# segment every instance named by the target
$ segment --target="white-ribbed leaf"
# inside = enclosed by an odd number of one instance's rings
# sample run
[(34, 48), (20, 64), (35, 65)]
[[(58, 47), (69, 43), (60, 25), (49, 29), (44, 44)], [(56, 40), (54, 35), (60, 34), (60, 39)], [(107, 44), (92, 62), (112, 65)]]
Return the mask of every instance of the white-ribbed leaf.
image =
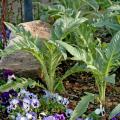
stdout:
[(109, 119), (111, 119), (119, 113), (120, 113), (120, 104), (118, 104), (112, 111), (109, 116)]
[(76, 118), (81, 117), (79, 116), (83, 115), (84, 111), (85, 113), (87, 109), (90, 102), (93, 102), (95, 97), (94, 94), (90, 93), (86, 93), (88, 94), (81, 98), (81, 102), (80, 100), (79, 102), (72, 114), (71, 118), (69, 119), (72, 120), (76, 120)]

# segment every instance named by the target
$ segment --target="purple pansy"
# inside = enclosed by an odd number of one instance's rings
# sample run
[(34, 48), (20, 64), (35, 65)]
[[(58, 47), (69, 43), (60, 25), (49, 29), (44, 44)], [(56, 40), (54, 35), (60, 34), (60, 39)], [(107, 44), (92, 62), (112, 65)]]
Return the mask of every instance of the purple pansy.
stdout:
[(53, 116), (57, 119), (55, 120), (65, 120), (65, 118), (64, 114), (55, 114), (55, 116)]
[(40, 103), (38, 99), (32, 99), (31, 102), (31, 106), (34, 108), (38, 108), (40, 105)]
[(7, 82), (9, 83), (16, 79), (16, 78), (12, 70), (6, 69), (3, 71), (3, 77), (8, 80)]
[(115, 116), (120, 117), (120, 113), (119, 113)]
[(30, 100), (28, 98), (24, 98), (23, 101), (23, 108), (27, 113), (30, 109)]
[(17, 92), (13, 89), (11, 89), (10, 91), (9, 89), (9, 94), (13, 97), (17, 97), (18, 96)]
[(19, 97), (22, 98), (26, 97), (29, 93), (29, 92), (24, 89), (22, 89), (18, 94)]
[(10, 101), (10, 105), (11, 109), (15, 110), (17, 107), (19, 103), (19, 100), (17, 99), (13, 99)]
[(23, 106), (22, 106), (25, 112), (28, 112), (30, 109), (30, 105), (25, 103), (23, 103)]
[(69, 104), (69, 100), (67, 98), (63, 98), (62, 104), (66, 106)]
[(73, 111), (72, 109), (67, 109), (65, 113), (67, 117), (70, 117), (72, 115)]
[[(10, 89), (12, 90), (9, 90), (9, 92), (5, 92), (1, 94), (0, 98), (0, 102), (3, 103), (1, 104), (6, 106), (6, 114), (11, 115), (9, 116), (14, 116), (14, 119), (19, 120), (37, 120), (37, 115), (34, 111), (33, 113), (34, 109), (34, 108), (38, 108), (40, 105), (40, 104), (39, 100), (35, 94), (29, 92), (24, 89), (22, 89), (17, 95), (17, 93), (14, 89)], [(16, 114), (15, 117), (13, 113), (17, 111), (15, 110), (19, 110), (16, 108), (22, 109), (22, 114), (20, 113), (17, 114), (17, 117)]]
[(18, 116), (17, 115), (16, 120), (28, 120), (27, 117), (22, 116)]
[(24, 98), (23, 100), (23, 104), (24, 103), (28, 105), (30, 105), (30, 99), (28, 98)]
[(10, 98), (9, 93), (10, 92), (5, 92), (4, 93), (3, 92), (1, 96), (3, 99), (7, 99), (6, 100)]
[(12, 76), (14, 74), (12, 70), (6, 69), (3, 71), (3, 76), (6, 78), (8, 78), (8, 76)]
[(65, 120), (65, 118), (64, 114), (54, 114), (56, 115), (51, 115), (43, 118), (43, 120)]
[(50, 91), (45, 90), (43, 91), (44, 93), (43, 98), (44, 96), (44, 98), (53, 100), (58, 103), (64, 105), (66, 108), (69, 103), (69, 100), (68, 99), (63, 97), (57, 93), (54, 94), (49, 92)]
[(10, 105), (9, 104), (9, 99), (10, 97), (8, 92), (4, 92), (3, 94), (2, 92), (2, 96), (1, 94), (0, 99), (1, 105), (6, 106)]
[(8, 106), (7, 109), (7, 113), (10, 113), (12, 111), (11, 106)]
[(27, 95), (26, 93), (26, 97), (28, 97), (30, 99), (37, 99), (37, 95), (36, 95), (32, 93), (28, 93)]
[(116, 116), (117, 117), (120, 117), (120, 113), (116, 114), (111, 120), (117, 120)]
[(110, 120), (116, 120), (118, 119), (114, 117)]
[(46, 116), (48, 117), (44, 117), (43, 120), (56, 120), (54, 116)]
[(20, 99), (18, 105), (21, 107), (23, 107), (23, 101), (21, 100)]
[(26, 115), (27, 119), (28, 117), (28, 120), (37, 120), (37, 114), (34, 112), (30, 112), (26, 113)]
[(5, 92), (3, 93), (2, 93), (0, 98), (1, 100), (1, 104), (5, 106), (9, 105), (9, 101), (10, 95), (9, 97), (9, 92)]

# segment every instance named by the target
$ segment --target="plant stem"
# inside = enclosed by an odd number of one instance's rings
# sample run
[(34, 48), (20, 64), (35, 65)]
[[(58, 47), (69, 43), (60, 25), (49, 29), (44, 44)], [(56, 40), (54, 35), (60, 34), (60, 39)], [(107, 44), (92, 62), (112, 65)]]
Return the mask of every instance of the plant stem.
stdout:
[(106, 82), (107, 81), (103, 80), (99, 82), (98, 81), (97, 87), (98, 85), (99, 95), (99, 99), (102, 104), (105, 104), (105, 99), (106, 87)]

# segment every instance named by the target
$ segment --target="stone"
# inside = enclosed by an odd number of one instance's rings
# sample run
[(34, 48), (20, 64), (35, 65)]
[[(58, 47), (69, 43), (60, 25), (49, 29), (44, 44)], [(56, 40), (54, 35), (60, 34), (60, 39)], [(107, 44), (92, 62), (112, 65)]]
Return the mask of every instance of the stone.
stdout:
[[(32, 54), (22, 51), (17, 51), (16, 53), (6, 56), (8, 57), (1, 58), (0, 63), (0, 69), (10, 69), (14, 71), (18, 76), (26, 77), (35, 78), (36, 74), (37, 76), (40, 69), (40, 65), (36, 59), (32, 56)], [(40, 21), (31, 21), (33, 22), (28, 22), (19, 24), (19, 25), (24, 27), (25, 29), (26, 30), (31, 32), (31, 33), (34, 37), (36, 36), (43, 39), (49, 39), (50, 37), (50, 28), (49, 28), (47, 23), (44, 23)], [(11, 47), (13, 44), (14, 46), (14, 41), (18, 40), (19, 42), (19, 38), (15, 37), (14, 38), (10, 40), (10, 42), (8, 46)]]
[(20, 23), (19, 26), (23, 26), (25, 30), (30, 31), (30, 32), (34, 37), (38, 37), (42, 39), (49, 39), (50, 37), (50, 25), (46, 23), (39, 20), (35, 20), (35, 21), (23, 23)]
[(14, 71), (18, 76), (25, 77), (35, 78), (35, 77), (38, 73), (40, 66), (40, 65), (36, 59), (29, 53), (21, 51), (16, 52), (15, 54), (9, 55), (6, 57), (1, 59), (0, 64), (0, 69), (10, 69)]

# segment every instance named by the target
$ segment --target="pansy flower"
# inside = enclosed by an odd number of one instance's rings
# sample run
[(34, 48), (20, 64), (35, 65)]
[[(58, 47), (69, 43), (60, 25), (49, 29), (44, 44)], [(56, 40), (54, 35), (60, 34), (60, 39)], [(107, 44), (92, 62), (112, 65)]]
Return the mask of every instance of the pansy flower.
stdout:
[(37, 114), (34, 112), (29, 112), (25, 114), (27, 115), (26, 116), (28, 120), (37, 120)]
[(31, 102), (31, 106), (34, 108), (38, 108), (40, 105), (40, 103), (38, 99), (32, 99)]
[(116, 114), (111, 120), (118, 120), (117, 117), (120, 117), (120, 113)]
[(11, 109), (15, 110), (17, 107), (19, 103), (19, 100), (17, 99), (13, 99), (10, 101), (10, 105)]
[(63, 100), (63, 97), (62, 96), (58, 95), (56, 99), (56, 101), (60, 104), (62, 104)]
[(9, 92), (6, 92), (2, 93), (0, 98), (1, 100), (1, 104), (5, 106), (9, 105), (9, 99), (10, 97)]
[(22, 116), (18, 116), (17, 115), (16, 120), (28, 120), (27, 117)]
[(24, 98), (23, 101), (23, 108), (27, 113), (30, 109), (30, 100), (28, 98)]
[(24, 98), (25, 97), (30, 93), (24, 89), (20, 89), (22, 90), (18, 93), (18, 97)]
[(63, 98), (62, 104), (66, 106), (69, 104), (69, 100), (67, 98)]
[(28, 97), (30, 99), (37, 99), (37, 95), (36, 95), (32, 93), (28, 93), (27, 95), (26, 93), (26, 97)]
[(12, 111), (11, 106), (8, 106), (7, 109), (7, 113), (10, 113)]
[(51, 115), (51, 116), (44, 117), (43, 120), (56, 120), (54, 116)]
[(57, 119), (55, 120), (65, 120), (65, 118), (64, 114), (56, 114), (53, 116)]
[(17, 92), (13, 89), (11, 89), (10, 91), (9, 89), (9, 94), (13, 97), (17, 97), (18, 96)]
[(16, 78), (12, 70), (6, 69), (3, 71), (3, 77), (8, 80), (7, 82), (9, 83), (14, 80), (16, 79)]
[(28, 112), (30, 109), (30, 105), (25, 103), (23, 103), (23, 106), (22, 106), (25, 112)]
[(65, 113), (68, 118), (72, 115), (73, 111), (72, 109), (67, 109)]
[(23, 104), (24, 103), (28, 105), (30, 105), (30, 99), (28, 98), (24, 98), (23, 100)]

